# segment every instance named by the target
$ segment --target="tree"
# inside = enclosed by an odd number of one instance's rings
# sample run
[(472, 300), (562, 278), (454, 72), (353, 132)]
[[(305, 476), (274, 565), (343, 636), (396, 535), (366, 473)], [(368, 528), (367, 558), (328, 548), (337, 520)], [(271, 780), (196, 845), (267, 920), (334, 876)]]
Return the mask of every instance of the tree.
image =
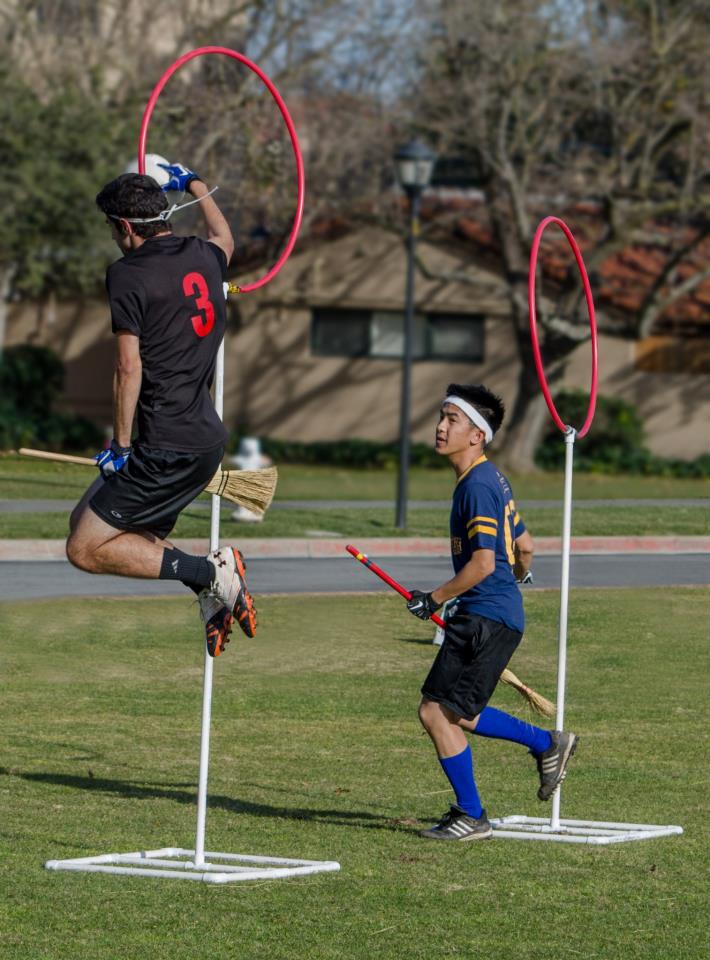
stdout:
[[(140, 118), (148, 93), (164, 69), (187, 49), (215, 42), (242, 51), (268, 72), (290, 105), (302, 138), (309, 183), (307, 222), (335, 205), (377, 201), (381, 167), (389, 158), (386, 126), (377, 96), (398, 42), (397, 0), (367, 0), (354, 6), (342, 0), (241, 0), (218, 0), (206, 6), (201, 0), (102, 0), (96, 3), (67, 3), (56, 0), (6, 0), (0, 3), (0, 155), (12, 181), (0, 242), (0, 350), (4, 339), (4, 318), (8, 297), (71, 295), (97, 286), (114, 251), (93, 200), (99, 187), (122, 170), (136, 149)], [(221, 188), (219, 199), (243, 247), (255, 234), (266, 240), (260, 253), (267, 260), (274, 256), (290, 226), (295, 197), (293, 165), (283, 123), (265, 89), (250, 72), (227, 58), (203, 57), (179, 72), (168, 84), (151, 123), (149, 149), (185, 162)], [(197, 217), (194, 211), (175, 220), (176, 229), (190, 229)]]
[[(707, 112), (707, 62), (704, 50), (710, 24), (706, 6), (694, 0), (681, 4), (663, 0), (618, 0), (539, 4), (534, 0), (443, 0), (420, 7), (420, 15), (430, 18), (426, 47), (421, 52), (415, 124), (423, 132), (434, 132), (440, 153), (467, 155), (478, 170), (489, 224), (498, 248), (521, 365), (516, 400), (509, 419), (505, 458), (516, 468), (529, 469), (545, 418), (533, 362), (528, 331), (527, 282), (529, 252), (536, 221), (545, 213), (570, 211), (593, 283), (607, 258), (635, 244), (654, 245), (663, 251), (663, 267), (637, 316), (629, 318), (605, 309), (598, 314), (600, 329), (625, 336), (645, 336), (665, 309), (710, 275), (709, 270), (698, 270), (688, 279), (677, 267), (697, 250), (710, 228), (703, 204), (708, 192), (707, 146), (710, 134)], [(538, 307), (543, 352), (552, 384), (558, 383), (570, 354), (589, 334), (575, 265), (572, 260), (558, 285), (547, 285), (555, 306), (550, 310)], [(582, 202), (593, 209), (593, 217), (574, 217)]]
[(29, 297), (42, 301), (55, 294), (93, 291), (100, 282), (104, 265), (110, 258), (110, 239), (93, 203), (97, 185), (107, 181), (115, 171), (115, 157), (127, 151), (128, 128), (110, 117), (101, 106), (73, 87), (66, 87), (42, 100), (23, 82), (4, 70), (0, 71), (0, 150), (7, 179), (2, 230), (0, 234), (0, 349), (4, 340), (5, 312), (9, 298)]

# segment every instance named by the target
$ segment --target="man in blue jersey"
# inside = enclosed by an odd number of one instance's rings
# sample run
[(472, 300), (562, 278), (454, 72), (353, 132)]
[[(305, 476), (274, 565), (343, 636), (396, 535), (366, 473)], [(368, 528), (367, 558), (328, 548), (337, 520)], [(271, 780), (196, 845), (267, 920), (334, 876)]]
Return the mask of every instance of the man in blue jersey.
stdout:
[(576, 747), (578, 737), (568, 732), (543, 730), (487, 705), (501, 675), (523, 636), (524, 622), (522, 599), (517, 583), (528, 575), (534, 543), (517, 511), (508, 479), (486, 458), (485, 449), (501, 425), (505, 411), (502, 401), (485, 387), (450, 384), (443, 402), (436, 431), (436, 451), (448, 458), (457, 478), (450, 519), (451, 547), (454, 577), (429, 593), (414, 591), (407, 607), (417, 618), (427, 619), (448, 600), (457, 599), (447, 620), (445, 639), (423, 686), (419, 717), (436, 748), (440, 763), (455, 792), (456, 802), (437, 824), (421, 833), (423, 837), (442, 840), (468, 840), (489, 838), (492, 830), (478, 795), (466, 733), (516, 742), (525, 746), (536, 759), (540, 780), (538, 799), (549, 800), (565, 776), (568, 762)]

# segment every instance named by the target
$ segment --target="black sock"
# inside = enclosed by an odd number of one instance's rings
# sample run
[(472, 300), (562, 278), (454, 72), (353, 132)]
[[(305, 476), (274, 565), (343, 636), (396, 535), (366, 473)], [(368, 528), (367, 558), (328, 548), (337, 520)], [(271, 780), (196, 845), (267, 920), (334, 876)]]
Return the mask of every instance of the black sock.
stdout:
[(214, 579), (214, 566), (210, 561), (203, 557), (194, 556), (183, 552), (175, 548), (165, 548), (163, 555), (159, 579), (167, 579), (178, 580), (202, 587), (208, 587)]
[(193, 582), (186, 581), (182, 581), (185, 586), (187, 587), (197, 595), (199, 596), (203, 589), (206, 589), (200, 585)]

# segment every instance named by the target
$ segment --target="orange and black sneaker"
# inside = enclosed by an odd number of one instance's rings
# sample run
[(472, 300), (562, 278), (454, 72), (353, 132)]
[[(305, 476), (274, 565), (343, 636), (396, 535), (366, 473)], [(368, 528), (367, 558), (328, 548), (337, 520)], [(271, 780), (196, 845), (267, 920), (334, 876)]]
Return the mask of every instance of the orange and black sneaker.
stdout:
[(210, 656), (215, 657), (219, 656), (230, 639), (234, 618), (230, 610), (205, 589), (198, 595), (201, 617), (205, 626), (207, 650)]
[(236, 571), (241, 581), (241, 588), (238, 593), (233, 609), (234, 618), (248, 638), (252, 638), (256, 635), (257, 623), (256, 609), (252, 598), (246, 586), (246, 581), (245, 577), (246, 567), (243, 556), (239, 550), (234, 550), (234, 554), (236, 566)]

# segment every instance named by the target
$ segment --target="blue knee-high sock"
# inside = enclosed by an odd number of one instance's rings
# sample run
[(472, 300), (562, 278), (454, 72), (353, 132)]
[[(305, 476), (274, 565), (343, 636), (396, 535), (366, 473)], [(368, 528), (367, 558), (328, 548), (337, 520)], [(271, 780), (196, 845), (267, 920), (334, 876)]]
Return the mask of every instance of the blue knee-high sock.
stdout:
[(480, 736), (512, 741), (528, 747), (531, 753), (539, 754), (549, 749), (552, 744), (550, 732), (518, 719), (496, 708), (486, 707), (479, 716), (477, 725), (473, 733)]
[(462, 752), (454, 756), (446, 758), (440, 758), (440, 762), (444, 772), (455, 792), (457, 805), (469, 815), (475, 818), (481, 817), (482, 807), (474, 778), (472, 754), (468, 744)]

